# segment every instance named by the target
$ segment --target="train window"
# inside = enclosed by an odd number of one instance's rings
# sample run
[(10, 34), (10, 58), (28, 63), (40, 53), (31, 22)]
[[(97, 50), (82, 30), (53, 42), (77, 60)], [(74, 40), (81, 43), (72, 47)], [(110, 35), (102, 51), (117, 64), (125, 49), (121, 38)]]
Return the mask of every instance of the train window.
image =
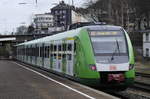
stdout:
[(34, 48), (32, 48), (32, 56), (34, 56)]
[(37, 50), (37, 56), (39, 56), (40, 47), (38, 45)]
[(62, 48), (64, 52), (65, 50), (66, 52), (66, 44), (62, 44), (64, 45), (62, 47), (64, 48)]
[(37, 48), (35, 44), (34, 51), (34, 56), (37, 57)]
[(48, 59), (49, 56), (49, 46), (47, 46), (47, 54), (46, 55)]
[(50, 54), (51, 58), (53, 57), (53, 54)]
[(46, 46), (45, 49), (45, 57), (48, 58), (49, 56), (49, 46)]
[(37, 52), (38, 48), (37, 50), (37, 44), (34, 49), (35, 51), (34, 50), (35, 54), (35, 57), (37, 57)]
[(64, 60), (66, 58), (66, 54), (63, 54), (62, 57)]
[(42, 57), (42, 47), (40, 47), (40, 57)]
[(59, 45), (58, 46), (58, 51), (61, 51), (61, 47), (63, 46)]
[(61, 59), (61, 54), (59, 54), (58, 57), (58, 59)]
[(44, 45), (43, 44), (42, 51), (42, 57), (44, 57), (44, 51), (45, 53), (44, 49)]
[(54, 59), (56, 59), (56, 54), (54, 54)]
[(34, 48), (32, 46), (32, 56), (34, 56)]
[(53, 51), (53, 44), (51, 44), (50, 47), (50, 51)]
[(68, 44), (68, 51), (72, 51), (72, 44)]
[(72, 55), (70, 54), (67, 55), (67, 60), (71, 60), (72, 59)]
[(46, 56), (47, 50), (47, 46), (45, 46), (44, 49), (44, 57), (48, 57)]
[(57, 47), (58, 46), (54, 45), (54, 51), (57, 51)]

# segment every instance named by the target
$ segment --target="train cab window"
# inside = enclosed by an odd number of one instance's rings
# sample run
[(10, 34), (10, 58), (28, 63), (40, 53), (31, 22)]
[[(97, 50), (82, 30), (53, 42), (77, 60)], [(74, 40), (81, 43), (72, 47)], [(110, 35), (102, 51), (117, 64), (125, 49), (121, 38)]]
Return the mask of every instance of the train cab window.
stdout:
[(72, 44), (68, 44), (68, 51), (72, 51)]

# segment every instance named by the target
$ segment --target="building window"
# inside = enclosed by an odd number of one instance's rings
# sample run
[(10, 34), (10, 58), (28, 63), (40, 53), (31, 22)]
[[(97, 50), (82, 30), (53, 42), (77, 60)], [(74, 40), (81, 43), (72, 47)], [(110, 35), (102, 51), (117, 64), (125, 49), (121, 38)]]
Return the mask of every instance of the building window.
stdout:
[(66, 14), (66, 10), (63, 10), (63, 13)]
[(66, 17), (64, 14), (63, 16), (64, 20)]
[(146, 48), (146, 57), (149, 57), (149, 48)]
[(149, 41), (149, 33), (146, 33), (146, 41)]
[(62, 14), (63, 13), (60, 9), (60, 14)]

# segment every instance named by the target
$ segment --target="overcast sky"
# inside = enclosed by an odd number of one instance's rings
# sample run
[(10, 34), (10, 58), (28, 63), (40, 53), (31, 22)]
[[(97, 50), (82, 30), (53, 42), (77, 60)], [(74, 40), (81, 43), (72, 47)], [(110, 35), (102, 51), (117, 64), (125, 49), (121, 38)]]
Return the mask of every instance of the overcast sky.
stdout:
[[(41, 13), (50, 12), (50, 8), (51, 8), (57, 4), (62, 0), (37, 0), (38, 1), (37, 6), (36, 5), (35, 0), (0, 0), (0, 34), (4, 34), (5, 32), (5, 34), (9, 32), (15, 31), (17, 27), (23, 24), (27, 25), (31, 23), (31, 21), (33, 14), (37, 13)], [(90, 1), (88, 0), (74, 0), (74, 5), (78, 7), (82, 6), (85, 1)], [(71, 4), (72, 0), (64, 0), (66, 3)], [(28, 3), (26, 4), (18, 4), (20, 3)]]

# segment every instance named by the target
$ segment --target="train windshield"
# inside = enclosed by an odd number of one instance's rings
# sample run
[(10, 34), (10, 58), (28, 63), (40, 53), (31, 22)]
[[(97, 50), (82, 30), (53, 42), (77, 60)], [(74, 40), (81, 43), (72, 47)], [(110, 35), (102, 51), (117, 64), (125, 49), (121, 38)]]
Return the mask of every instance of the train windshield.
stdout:
[(107, 55), (105, 56), (114, 54), (117, 55), (127, 55), (127, 50), (125, 38), (124, 33), (120, 30), (116, 31), (115, 29), (115, 31), (111, 30), (111, 31), (110, 30), (106, 31), (90, 31), (90, 34), (93, 47), (94, 51), (96, 55)]

